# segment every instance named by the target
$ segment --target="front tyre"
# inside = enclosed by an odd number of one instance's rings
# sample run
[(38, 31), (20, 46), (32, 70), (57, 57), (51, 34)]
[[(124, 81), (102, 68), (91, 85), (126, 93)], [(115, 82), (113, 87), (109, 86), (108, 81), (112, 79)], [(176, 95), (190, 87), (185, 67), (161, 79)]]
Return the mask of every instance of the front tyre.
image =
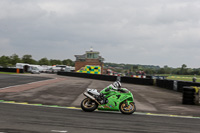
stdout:
[(131, 102), (127, 107), (126, 104), (127, 103), (121, 103), (119, 107), (120, 111), (122, 112), (120, 113), (127, 114), (131, 114), (135, 112), (136, 111), (136, 107), (135, 103)]
[(90, 112), (95, 111), (93, 110), (97, 109), (98, 105), (97, 103), (89, 98), (85, 98), (81, 103), (81, 107), (83, 111)]

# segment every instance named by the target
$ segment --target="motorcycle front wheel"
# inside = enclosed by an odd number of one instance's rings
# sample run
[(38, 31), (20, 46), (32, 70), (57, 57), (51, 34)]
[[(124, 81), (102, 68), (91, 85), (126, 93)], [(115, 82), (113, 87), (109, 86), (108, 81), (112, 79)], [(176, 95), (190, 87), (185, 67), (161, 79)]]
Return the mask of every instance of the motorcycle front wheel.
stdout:
[(97, 109), (98, 105), (97, 103), (89, 98), (85, 98), (81, 103), (81, 107), (83, 111), (90, 112), (95, 111), (93, 110)]
[(121, 103), (119, 107), (121, 112), (121, 113), (126, 114), (131, 114), (135, 112), (136, 110), (136, 108), (135, 103), (131, 102), (127, 107), (126, 104), (127, 103)]

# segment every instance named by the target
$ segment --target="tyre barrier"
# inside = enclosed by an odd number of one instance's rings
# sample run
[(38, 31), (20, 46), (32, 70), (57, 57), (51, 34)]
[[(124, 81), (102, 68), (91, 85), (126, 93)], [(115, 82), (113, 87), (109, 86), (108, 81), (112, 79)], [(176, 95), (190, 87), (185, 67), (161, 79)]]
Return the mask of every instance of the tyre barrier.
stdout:
[(156, 86), (163, 88), (165, 88), (171, 90), (177, 91), (179, 92), (183, 92), (183, 89), (186, 85), (187, 87), (190, 86), (200, 86), (200, 83), (196, 83), (187, 81), (181, 81), (171, 80), (163, 79), (165, 80), (160, 79), (156, 79)]
[[(121, 77), (121, 82), (124, 83), (138, 84), (143, 85), (155, 85), (159, 87), (169, 89), (169, 90), (173, 90), (179, 92), (183, 92), (183, 88), (186, 86), (200, 86), (200, 83), (197, 83), (185, 81), (179, 81), (163, 79), (153, 79), (148, 77), (146, 78), (141, 78), (125, 77)], [(111, 81), (115, 81), (117, 80), (117, 76), (106, 75), (94, 74), (81, 73), (73, 72), (60, 72), (56, 73), (59, 75), (66, 76), (78, 77), (94, 79), (100, 80)], [(186, 97), (188, 97), (187, 95)]]
[(185, 86), (183, 87), (183, 91), (182, 95), (183, 93), (182, 98), (182, 104), (191, 105), (200, 105), (200, 100), (199, 96), (200, 98), (200, 92), (199, 94), (200, 87), (192, 86)]
[(124, 83), (138, 84), (143, 85), (154, 85), (154, 80), (153, 79), (141, 78), (126, 77), (121, 77), (121, 82)]
[(57, 72), (58, 75), (67, 76), (78, 77), (83, 78), (96, 79), (101, 80), (112, 81), (116, 81), (117, 77), (117, 76), (104, 75), (96, 74), (81, 73), (75, 72)]
[(196, 82), (195, 84), (195, 82), (183, 81), (177, 81), (177, 87), (178, 85), (177, 91), (179, 92), (183, 92), (183, 88), (186, 86), (200, 86), (200, 83)]
[(172, 80), (166, 80), (160, 79), (156, 79), (156, 86), (163, 88), (169, 89), (170, 90), (174, 90), (174, 81)]
[[(59, 72), (57, 73), (58, 75), (67, 76), (79, 77), (86, 78), (95, 79), (99, 80), (112, 81), (116, 81), (118, 76), (103, 75), (97, 74), (80, 73), (75, 72)], [(124, 83), (138, 84), (143, 85), (153, 85), (153, 79), (147, 79), (127, 77), (121, 77), (121, 82)]]

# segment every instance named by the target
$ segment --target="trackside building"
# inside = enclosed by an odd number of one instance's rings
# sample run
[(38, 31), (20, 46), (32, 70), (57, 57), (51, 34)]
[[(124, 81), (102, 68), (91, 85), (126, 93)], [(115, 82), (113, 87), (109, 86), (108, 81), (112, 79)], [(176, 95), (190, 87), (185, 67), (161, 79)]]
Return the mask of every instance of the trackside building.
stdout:
[(75, 63), (75, 71), (77, 71), (84, 67), (88, 65), (93, 66), (100, 66), (101, 68), (101, 74), (103, 71), (103, 64), (104, 58), (103, 58), (98, 54), (101, 54), (97, 51), (93, 51), (92, 47), (90, 50), (91, 51), (86, 51), (86, 53), (82, 55), (75, 55), (76, 60)]

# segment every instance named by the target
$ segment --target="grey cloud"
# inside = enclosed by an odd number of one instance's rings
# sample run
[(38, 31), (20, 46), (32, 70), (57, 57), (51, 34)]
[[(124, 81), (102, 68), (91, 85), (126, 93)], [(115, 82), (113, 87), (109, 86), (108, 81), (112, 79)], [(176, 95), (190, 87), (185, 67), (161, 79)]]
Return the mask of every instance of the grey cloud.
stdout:
[[(199, 67), (200, 63), (194, 63), (188, 58), (187, 54), (191, 55), (195, 52), (199, 52), (200, 50), (199, 44), (200, 40), (200, 18), (198, 14), (200, 11), (200, 2), (197, 0), (158, 0), (111, 0), (107, 1), (79, 0), (73, 1), (75, 0), (33, 0), (0, 0), (0, 6), (1, 10), (0, 15), (0, 38), (5, 38), (10, 41), (6, 43), (0, 39), (0, 57), (2, 54), (13, 54), (12, 52), (22, 55), (28, 53), (32, 54), (35, 58), (39, 59), (43, 57), (64, 59), (65, 58), (69, 58), (74, 59), (74, 54), (82, 54), (92, 46), (96, 50), (100, 51), (102, 56), (108, 61), (113, 62), (140, 64), (166, 65), (176, 67), (184, 63), (193, 67)], [(194, 55), (192, 59), (196, 62), (198, 61), (199, 56)], [(11, 49), (6, 52), (1, 49), (8, 49), (7, 48)]]

